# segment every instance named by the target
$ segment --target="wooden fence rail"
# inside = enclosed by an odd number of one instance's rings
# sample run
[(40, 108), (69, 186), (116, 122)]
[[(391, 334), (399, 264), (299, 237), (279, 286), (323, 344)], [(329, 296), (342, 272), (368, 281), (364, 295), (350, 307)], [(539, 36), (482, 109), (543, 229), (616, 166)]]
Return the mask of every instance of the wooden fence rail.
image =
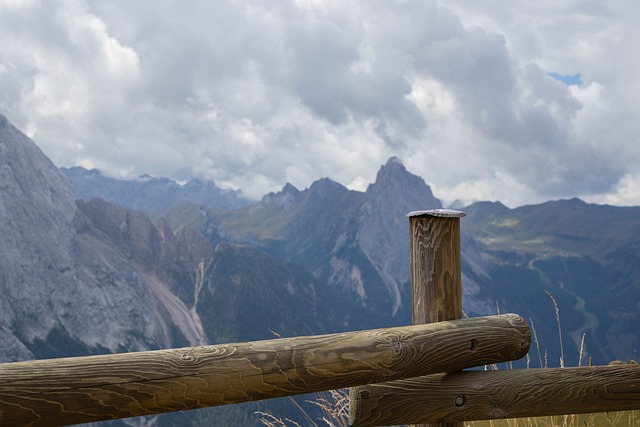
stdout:
[(9, 363), (0, 365), (0, 426), (53, 426), (122, 418), (315, 392), (370, 383), (411, 377), (518, 359), (524, 356), (529, 349), (531, 336), (528, 326), (520, 316), (507, 314), (431, 324), (335, 334), (166, 350)]
[(480, 372), (468, 371), (434, 375), (352, 388), (349, 421), (351, 425), (359, 427), (404, 424), (467, 421), (617, 411), (640, 409), (640, 364), (612, 366), (568, 368), (522, 369)]

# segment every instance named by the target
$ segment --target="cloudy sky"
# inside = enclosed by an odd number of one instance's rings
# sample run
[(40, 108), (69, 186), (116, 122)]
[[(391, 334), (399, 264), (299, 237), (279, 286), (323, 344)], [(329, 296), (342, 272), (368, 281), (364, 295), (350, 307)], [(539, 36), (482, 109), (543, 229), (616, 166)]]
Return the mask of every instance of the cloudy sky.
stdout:
[(455, 200), (500, 200), (510, 206), (576, 196), (598, 203), (640, 206), (640, 5), (639, 1), (509, 0), (396, 0), (281, 0), (227, 1), (212, 0), (166, 1), (0, 0), (0, 113), (31, 137), (58, 166), (83, 165), (119, 177), (133, 177), (143, 173), (183, 180), (199, 176), (257, 198), (290, 182), (302, 190), (318, 178), (329, 177), (353, 189), (363, 190), (390, 156), (398, 156), (410, 171), (422, 177), (445, 203)]

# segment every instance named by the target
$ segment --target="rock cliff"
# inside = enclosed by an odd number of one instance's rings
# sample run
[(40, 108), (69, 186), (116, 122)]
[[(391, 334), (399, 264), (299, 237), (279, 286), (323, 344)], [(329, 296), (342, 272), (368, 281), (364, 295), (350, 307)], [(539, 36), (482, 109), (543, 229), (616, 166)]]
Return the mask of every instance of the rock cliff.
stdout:
[[(34, 355), (23, 346), (37, 338), (44, 338), (55, 326), (60, 326), (65, 312), (64, 307), (74, 303), (68, 299), (71, 294), (63, 290), (77, 282), (77, 273), (74, 222), (76, 208), (70, 182), (61, 174), (32, 141), (15, 128), (5, 117), (0, 115), (0, 236), (0, 325), (4, 326), (3, 335), (13, 337), (14, 346), (0, 346), (0, 359), (11, 359), (29, 357)], [(28, 317), (29, 322), (21, 322)]]
[(177, 235), (173, 234), (166, 223), (152, 224), (145, 214), (116, 207), (99, 200), (76, 203), (70, 182), (47, 158), (31, 140), (0, 115), (0, 236), (0, 332), (0, 361), (79, 354), (139, 350), (183, 344), (205, 343), (206, 337), (193, 307), (198, 270), (211, 255), (212, 249), (207, 240), (187, 230)]
[(442, 203), (433, 195), (429, 186), (419, 177), (409, 173), (400, 160), (394, 157), (390, 159), (378, 172), (375, 183), (369, 185), (367, 189), (362, 222), (358, 235), (362, 250), (379, 272), (391, 297), (393, 314), (401, 308), (403, 292), (406, 300), (410, 300), (410, 289), (407, 285), (410, 281), (409, 248), (409, 229), (406, 214), (412, 211), (442, 208)]

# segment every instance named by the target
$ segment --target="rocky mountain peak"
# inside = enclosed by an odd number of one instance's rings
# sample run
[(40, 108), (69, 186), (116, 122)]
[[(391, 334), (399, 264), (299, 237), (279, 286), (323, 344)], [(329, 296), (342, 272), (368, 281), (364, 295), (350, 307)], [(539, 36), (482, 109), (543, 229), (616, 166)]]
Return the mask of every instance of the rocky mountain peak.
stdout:
[(298, 189), (291, 184), (287, 183), (280, 192), (274, 193), (273, 192), (266, 195), (262, 198), (260, 205), (266, 205), (274, 203), (275, 204), (281, 206), (284, 210), (288, 210), (297, 204), (299, 197), (301, 193)]
[(402, 178), (402, 176), (408, 173), (402, 161), (398, 157), (392, 156), (394, 157), (389, 158), (385, 164), (378, 171), (376, 179), (376, 183), (388, 181), (393, 181)]
[(300, 192), (296, 187), (289, 183), (286, 183), (282, 190), (283, 193), (287, 194), (291, 194), (296, 195), (300, 193)]
[(52, 214), (62, 215), (64, 220), (70, 223), (75, 211), (75, 206), (73, 194), (70, 182), (60, 174), (55, 166), (30, 139), (11, 124), (4, 116), (0, 115), (0, 176), (3, 187), (3, 191), (0, 197), (11, 199), (18, 198), (23, 201), (37, 204)]
[(328, 178), (322, 178), (312, 183), (309, 189), (310, 193), (315, 197), (322, 198), (322, 199), (346, 192), (349, 190), (346, 187), (339, 183)]
[[(363, 252), (377, 268), (386, 285), (393, 304), (393, 314), (400, 309), (403, 294), (407, 295), (408, 290), (403, 288), (403, 284), (408, 282), (410, 275), (408, 259), (409, 238), (408, 233), (408, 221), (405, 215), (410, 211), (441, 208), (442, 204), (433, 194), (429, 186), (419, 177), (408, 172), (401, 161), (396, 157), (392, 157), (378, 171), (376, 181), (367, 187), (363, 225), (359, 233), (359, 241)], [(399, 252), (396, 248), (403, 248)]]
[(416, 207), (416, 209), (425, 209), (438, 208), (442, 207), (441, 202), (434, 197), (430, 187), (425, 183), (423, 179), (407, 171), (401, 160), (396, 157), (391, 157), (378, 171), (375, 183), (369, 185), (367, 189), (367, 194), (369, 197), (384, 198), (389, 202), (391, 200), (409, 199), (424, 204), (421, 208)]
[(38, 244), (42, 237), (53, 237), (52, 234), (64, 234), (71, 230), (76, 210), (71, 184), (58, 170), (55, 166), (30, 139), (12, 125), (5, 117), (0, 115), (0, 181), (1, 185), (0, 198), (0, 227), (5, 228), (2, 241), (7, 245), (9, 237), (14, 235), (20, 240), (28, 240), (24, 243)]

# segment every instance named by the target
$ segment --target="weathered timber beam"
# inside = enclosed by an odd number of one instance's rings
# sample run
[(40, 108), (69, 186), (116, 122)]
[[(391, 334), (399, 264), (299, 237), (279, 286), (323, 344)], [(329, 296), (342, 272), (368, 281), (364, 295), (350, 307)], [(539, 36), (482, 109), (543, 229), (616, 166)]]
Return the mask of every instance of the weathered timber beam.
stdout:
[(321, 391), (428, 374), (517, 359), (525, 356), (530, 344), (530, 330), (521, 316), (509, 314), (429, 324), (365, 331), (167, 350), (10, 363), (0, 365), (0, 426), (15, 425), (61, 425), (145, 415)]
[(378, 426), (402, 424), (483, 420), (631, 410), (640, 409), (640, 365), (567, 368), (525, 369), (494, 371), (470, 371), (438, 374), (352, 388), (350, 392), (350, 407), (349, 422), (353, 427)]
[[(464, 212), (444, 209), (422, 211), (416, 211), (408, 213), (410, 230), (410, 255), (412, 279), (412, 290), (413, 324), (432, 323), (442, 321), (454, 320), (462, 318), (462, 294), (460, 258), (460, 219), (466, 215)], [(411, 427), (463, 427), (463, 423), (454, 422), (450, 423), (424, 423), (412, 425)]]

